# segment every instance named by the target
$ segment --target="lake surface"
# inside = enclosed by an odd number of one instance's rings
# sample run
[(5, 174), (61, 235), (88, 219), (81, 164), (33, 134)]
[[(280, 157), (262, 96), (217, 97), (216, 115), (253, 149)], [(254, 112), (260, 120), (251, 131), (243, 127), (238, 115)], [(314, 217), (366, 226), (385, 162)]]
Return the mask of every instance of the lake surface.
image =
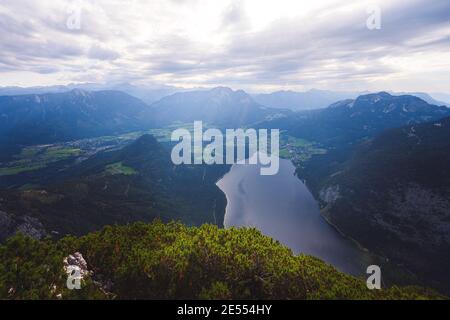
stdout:
[(280, 159), (280, 169), (278, 174), (273, 176), (260, 176), (260, 165), (234, 165), (229, 173), (222, 178), (217, 184), (226, 195), (228, 202), (224, 223), (225, 227), (255, 227), (265, 234), (279, 241), (293, 250), (295, 254), (304, 253), (317, 257), (333, 265), (341, 271), (354, 275), (363, 275), (368, 265), (368, 254), (361, 250), (352, 242), (341, 235), (338, 231), (328, 224), (320, 214), (319, 206), (310, 192), (303, 182), (294, 175), (295, 168), (291, 161)]

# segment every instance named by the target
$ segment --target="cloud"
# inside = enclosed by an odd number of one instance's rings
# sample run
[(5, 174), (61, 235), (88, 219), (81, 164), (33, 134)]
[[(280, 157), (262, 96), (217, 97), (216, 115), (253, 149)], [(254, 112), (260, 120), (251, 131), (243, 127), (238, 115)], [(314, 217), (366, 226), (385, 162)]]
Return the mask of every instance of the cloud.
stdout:
[[(126, 2), (118, 0), (71, 0), (61, 1), (3, 0), (0, 5), (0, 73), (7, 73), (8, 77), (0, 77), (0, 85), (27, 85), (23, 72), (50, 75), (49, 81), (58, 83), (84, 81), (158, 82), (169, 85), (188, 86), (203, 86), (226, 85), (255, 91), (267, 89), (304, 89), (313, 88), (349, 90), (450, 91), (450, 2), (446, 0), (375, 0), (371, 1), (349, 0), (318, 0), (311, 2), (292, 0), (251, 0), (235, 1), (183, 0), (159, 1), (131, 0)], [(382, 16), (382, 29), (369, 31), (366, 26), (368, 4), (380, 6)], [(80, 29), (67, 28), (67, 20), (75, 13), (79, 13)]]
[(115, 60), (119, 58), (119, 54), (113, 50), (97, 45), (93, 45), (90, 49), (88, 55), (88, 57), (92, 59), (105, 60)]

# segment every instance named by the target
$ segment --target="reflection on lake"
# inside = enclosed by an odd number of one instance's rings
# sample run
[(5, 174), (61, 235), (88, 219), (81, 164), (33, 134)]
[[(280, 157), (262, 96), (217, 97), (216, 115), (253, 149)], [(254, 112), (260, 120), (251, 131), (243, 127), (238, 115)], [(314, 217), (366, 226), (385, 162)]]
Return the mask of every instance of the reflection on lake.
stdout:
[(226, 194), (228, 201), (224, 223), (225, 227), (254, 227), (291, 248), (296, 254), (303, 253), (317, 257), (335, 266), (341, 271), (355, 275), (363, 275), (368, 264), (364, 262), (368, 255), (358, 248), (355, 244), (344, 237), (331, 226), (321, 217), (318, 205), (306, 186), (294, 175), (295, 169), (291, 161), (280, 159), (280, 170), (278, 174), (273, 176), (260, 176), (260, 165), (234, 165), (229, 173), (222, 178), (217, 184), (222, 191)]

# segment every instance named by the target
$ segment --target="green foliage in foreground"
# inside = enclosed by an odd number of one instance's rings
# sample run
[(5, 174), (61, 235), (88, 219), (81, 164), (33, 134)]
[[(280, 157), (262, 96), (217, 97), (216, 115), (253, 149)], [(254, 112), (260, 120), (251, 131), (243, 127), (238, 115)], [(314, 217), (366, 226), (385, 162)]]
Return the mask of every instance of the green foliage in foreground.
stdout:
[[(164, 224), (160, 222), (149, 224), (139, 223), (126, 226), (107, 227), (100, 231), (80, 238), (70, 237), (55, 242), (51, 240), (37, 241), (18, 234), (0, 248), (0, 299), (55, 299), (60, 295), (65, 299), (180, 299), (184, 298), (197, 299), (431, 299), (441, 297), (429, 290), (418, 288), (392, 288), (379, 291), (368, 291), (364, 281), (341, 273), (318, 259), (308, 256), (294, 256), (290, 250), (254, 229), (232, 229), (224, 230), (207, 224), (199, 228), (190, 228), (178, 223)], [(66, 290), (66, 277), (63, 267), (63, 258), (77, 251), (83, 254), (93, 275), (84, 281), (82, 290)], [(104, 285), (108, 282), (113, 283), (107, 290)]]

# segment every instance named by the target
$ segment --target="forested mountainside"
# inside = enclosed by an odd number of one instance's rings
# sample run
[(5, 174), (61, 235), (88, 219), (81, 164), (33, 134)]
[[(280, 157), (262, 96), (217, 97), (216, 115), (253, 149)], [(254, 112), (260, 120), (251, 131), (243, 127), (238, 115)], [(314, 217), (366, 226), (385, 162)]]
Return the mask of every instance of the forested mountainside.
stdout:
[(324, 159), (313, 159), (297, 172), (306, 179), (315, 194), (325, 207), (324, 213), (329, 220), (347, 235), (355, 239), (369, 249), (387, 257), (397, 264), (405, 265), (410, 270), (438, 288), (450, 288), (450, 280), (447, 271), (450, 265), (450, 194), (450, 117), (423, 124), (417, 124), (387, 131), (358, 147), (349, 159), (340, 164)]
[(70, 234), (80, 235), (97, 230), (108, 224), (122, 224), (135, 221), (151, 221), (156, 218), (160, 218), (164, 221), (179, 220), (191, 225), (200, 225), (204, 223), (210, 223), (222, 226), (227, 199), (216, 185), (217, 180), (230, 169), (226, 166), (175, 166), (171, 161), (170, 152), (152, 136), (146, 134), (134, 142), (119, 150), (100, 153), (78, 165), (60, 172), (55, 172), (55, 177), (48, 177), (49, 183), (26, 190), (0, 190), (0, 214), (1, 226), (0, 239), (4, 239), (18, 230), (24, 231), (28, 234), (43, 236), (47, 234), (61, 235)]
[[(370, 140), (387, 130), (401, 127), (416, 123), (424, 123), (441, 119), (450, 116), (450, 108), (431, 105), (414, 96), (393, 96), (384, 92), (361, 96), (354, 100), (346, 100), (337, 102), (331, 105), (326, 109), (297, 113), (296, 116), (264, 122), (260, 127), (280, 128), (290, 135), (302, 139), (305, 144), (310, 145), (322, 150), (311, 157), (295, 157), (293, 160), (302, 178), (308, 180), (308, 187), (314, 190), (320, 189), (320, 179), (334, 174), (340, 170), (337, 168), (352, 157), (354, 151), (360, 144)], [(305, 152), (302, 148), (294, 150), (294, 154)]]
[[(334, 268), (315, 258), (308, 256), (294, 256), (290, 250), (254, 229), (219, 229), (215, 226), (205, 225), (199, 228), (190, 228), (178, 223), (165, 224), (155, 222), (149, 225), (141, 223), (125, 226), (108, 227), (80, 238), (70, 237), (57, 241), (47, 240), (40, 241), (20, 235), (13, 237), (4, 245), (0, 245), (0, 299), (7, 299), (298, 299), (436, 299), (445, 298), (430, 290), (416, 287), (395, 287), (378, 290), (368, 290), (365, 281), (339, 272)], [(83, 278), (80, 290), (67, 290), (67, 275), (64, 268), (69, 262), (80, 266)]]
[(43, 144), (116, 134), (145, 129), (151, 126), (151, 118), (143, 118), (143, 113), (150, 107), (138, 99), (119, 91), (87, 91), (76, 89), (69, 92), (25, 95), (0, 97), (0, 147), (5, 149), (13, 146)]

